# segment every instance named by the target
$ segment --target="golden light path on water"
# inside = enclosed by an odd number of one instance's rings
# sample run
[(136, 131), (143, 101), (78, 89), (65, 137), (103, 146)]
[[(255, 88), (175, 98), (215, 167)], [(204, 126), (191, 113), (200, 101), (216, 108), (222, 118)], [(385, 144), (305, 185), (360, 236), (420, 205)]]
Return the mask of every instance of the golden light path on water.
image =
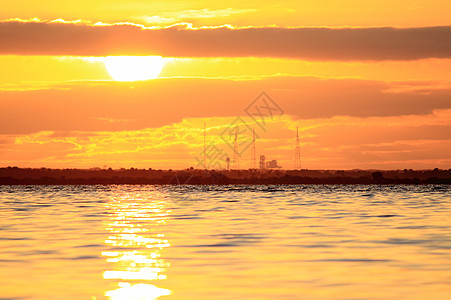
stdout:
[(106, 291), (105, 296), (112, 300), (152, 300), (171, 293), (170, 290), (158, 287), (155, 282), (166, 279), (165, 271), (171, 265), (162, 258), (162, 251), (170, 245), (162, 230), (170, 212), (163, 201), (164, 197), (160, 193), (156, 192), (150, 195), (155, 199), (149, 199), (149, 194), (142, 198), (138, 193), (131, 196), (127, 193), (116, 195), (106, 204), (108, 210), (112, 213), (109, 222), (105, 225), (109, 235), (105, 242), (108, 247), (115, 251), (103, 251), (101, 256), (105, 257), (111, 269), (104, 271), (103, 276), (105, 280), (117, 280), (117, 289)]

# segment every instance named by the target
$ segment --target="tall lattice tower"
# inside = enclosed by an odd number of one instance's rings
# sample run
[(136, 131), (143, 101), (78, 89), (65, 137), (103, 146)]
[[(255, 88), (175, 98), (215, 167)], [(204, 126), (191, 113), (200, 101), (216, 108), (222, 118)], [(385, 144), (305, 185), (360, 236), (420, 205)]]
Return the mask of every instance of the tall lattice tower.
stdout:
[(234, 147), (233, 160), (233, 169), (239, 169), (240, 167), (239, 159), (240, 159), (238, 144), (238, 126), (236, 126), (235, 129)]
[(203, 161), (204, 169), (207, 169), (206, 160), (206, 125), (204, 121), (204, 127), (203, 131), (204, 137), (204, 143), (203, 147), (204, 145), (203, 157)]
[(296, 170), (300, 170), (301, 168), (300, 148), (300, 143), (298, 131), (298, 127), (297, 126), (296, 139), (295, 153), (294, 158), (294, 169)]
[(257, 169), (256, 157), (256, 153), (255, 136), (255, 130), (253, 127), (253, 136), (251, 152), (250, 169)]

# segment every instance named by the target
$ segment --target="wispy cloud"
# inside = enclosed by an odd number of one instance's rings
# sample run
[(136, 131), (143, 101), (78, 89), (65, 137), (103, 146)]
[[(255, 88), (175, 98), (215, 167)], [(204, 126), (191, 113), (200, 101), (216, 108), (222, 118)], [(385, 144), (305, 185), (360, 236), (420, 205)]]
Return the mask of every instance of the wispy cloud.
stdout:
[(171, 24), (183, 22), (190, 22), (196, 19), (221, 18), (227, 17), (233, 15), (254, 12), (258, 9), (241, 9), (233, 8), (217, 9), (211, 10), (213, 9), (203, 8), (205, 9), (186, 10), (176, 11), (158, 14), (159, 15), (148, 15), (135, 18), (149, 24)]

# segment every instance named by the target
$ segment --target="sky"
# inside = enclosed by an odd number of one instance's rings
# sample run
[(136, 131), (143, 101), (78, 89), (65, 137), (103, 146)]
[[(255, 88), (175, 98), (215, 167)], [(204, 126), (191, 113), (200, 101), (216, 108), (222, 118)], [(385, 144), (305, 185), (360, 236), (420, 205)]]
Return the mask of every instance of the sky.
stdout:
[[(300, 140), (302, 169), (411, 169), (451, 168), (451, 14), (450, 1), (386, 1), (328, 0), (306, 1), (94, 1), (43, 1), (37, 6), (34, 1), (17, 0), (3, 3), (0, 15), (0, 166), (68, 168), (141, 168), (166, 169), (203, 168), (204, 140), (206, 149), (206, 168), (225, 168), (225, 157), (233, 158), (236, 127), (240, 169), (252, 167), (251, 155), (252, 131), (256, 134), (256, 156), (265, 155), (267, 160), (276, 159), (284, 169), (293, 169), (297, 129)], [(129, 57), (122, 62), (117, 59), (123, 56)]]

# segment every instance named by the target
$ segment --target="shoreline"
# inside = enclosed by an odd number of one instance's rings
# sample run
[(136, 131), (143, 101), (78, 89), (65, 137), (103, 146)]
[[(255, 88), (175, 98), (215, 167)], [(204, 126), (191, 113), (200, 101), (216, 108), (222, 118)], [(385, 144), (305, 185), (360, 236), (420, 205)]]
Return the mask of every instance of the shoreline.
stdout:
[(199, 169), (171, 170), (139, 169), (70, 169), (28, 168), (9, 167), (0, 169), (0, 185), (106, 185), (129, 184), (138, 185), (142, 184), (151, 185), (271, 185), (320, 184), (332, 185), (337, 184), (344, 185), (361, 184), (365, 185), (376, 184), (451, 184), (451, 169), (447, 170), (436, 169), (432, 170), (346, 170), (256, 170), (252, 169), (246, 170), (205, 170)]

